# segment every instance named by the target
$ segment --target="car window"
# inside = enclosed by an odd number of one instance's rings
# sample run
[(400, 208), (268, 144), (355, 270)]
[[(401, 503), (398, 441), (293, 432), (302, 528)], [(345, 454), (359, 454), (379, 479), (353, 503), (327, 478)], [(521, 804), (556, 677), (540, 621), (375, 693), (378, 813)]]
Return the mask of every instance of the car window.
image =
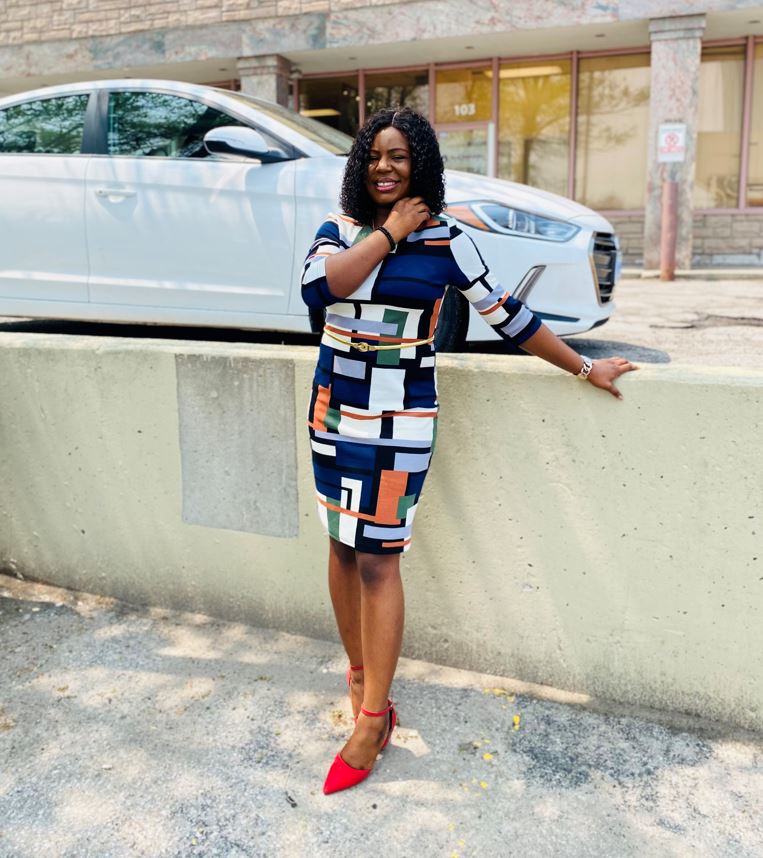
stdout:
[(0, 110), (0, 153), (21, 153), (69, 155), (80, 153), (89, 94), (81, 94), (26, 102)]
[[(149, 92), (112, 92), (109, 99), (108, 122), (108, 154), (139, 157), (205, 158), (210, 156), (203, 144), (204, 135), (211, 129), (223, 126), (248, 126), (236, 118), (198, 101), (161, 93)], [(277, 149), (279, 145), (265, 134), (269, 147)]]

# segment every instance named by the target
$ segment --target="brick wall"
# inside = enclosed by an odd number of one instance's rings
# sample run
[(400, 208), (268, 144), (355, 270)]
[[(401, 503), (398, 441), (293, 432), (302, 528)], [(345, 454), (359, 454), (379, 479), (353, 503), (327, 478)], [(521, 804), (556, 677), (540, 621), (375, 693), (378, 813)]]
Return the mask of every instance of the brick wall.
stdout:
[(644, 242), (644, 213), (622, 214), (616, 215), (606, 214), (605, 216), (615, 229), (620, 241), (620, 245), (623, 256), (623, 264), (628, 267), (641, 266), (643, 262)]
[[(32, 4), (27, 0), (0, 0), (0, 47), (5, 46), (111, 35), (118, 35), (157, 29), (199, 26), (313, 12), (323, 12), (346, 7), (348, 0), (171, 0), (136, 0), (129, 4), (123, 0), (49, 0)], [(371, 5), (372, 0), (365, 3), (350, 0), (349, 6)]]
[(170, 0), (44, 0), (35, 3), (28, 0), (0, 0), (0, 47), (102, 36), (120, 35), (173, 28), (208, 26), (232, 22), (313, 13), (328, 13), (374, 6), (395, 5), (402, 0)]
[(753, 266), (763, 266), (763, 210), (755, 212), (720, 214), (699, 214), (694, 216), (692, 267), (728, 266), (732, 267)]
[[(763, 266), (763, 209), (759, 212), (719, 213), (695, 214), (693, 220), (693, 245), (692, 268)], [(641, 266), (643, 262), (644, 238), (644, 214), (606, 214), (607, 218), (614, 226), (620, 238), (624, 265), (629, 266)]]

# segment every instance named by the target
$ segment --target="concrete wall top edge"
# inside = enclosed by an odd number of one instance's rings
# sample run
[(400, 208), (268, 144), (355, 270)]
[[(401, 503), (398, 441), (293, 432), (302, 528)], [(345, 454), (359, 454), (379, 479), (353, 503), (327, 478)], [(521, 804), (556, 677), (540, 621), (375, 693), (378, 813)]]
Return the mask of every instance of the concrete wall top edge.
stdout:
[[(759, 386), (763, 384), (763, 369), (746, 367), (678, 364), (651, 364), (640, 361), (637, 377), (630, 374), (625, 378), (629, 381), (643, 379), (701, 384), (718, 384), (740, 386)], [(442, 354), (437, 357), (439, 369), (456, 369), (472, 372), (503, 372), (523, 374), (554, 375), (566, 375), (562, 370), (531, 356), (462, 354)]]
[(44, 334), (21, 332), (9, 332), (0, 337), (0, 348), (73, 351), (91, 350), (101, 353), (136, 352), (177, 355), (207, 355), (239, 357), (243, 356), (275, 358), (281, 357), (299, 361), (315, 362), (316, 348), (311, 346), (284, 346), (279, 344), (255, 343), (231, 343), (143, 338), (101, 337), (84, 335)]
[[(213, 355), (217, 357), (260, 357), (271, 360), (280, 358), (311, 366), (315, 364), (317, 351), (315, 346), (293, 346), (274, 344), (226, 343), (152, 339), (109, 338), (17, 332), (9, 332), (0, 337), (0, 348), (10, 350), (65, 351), (93, 351), (104, 354), (133, 353), (179, 355)], [(746, 367), (675, 364), (649, 364), (641, 362), (637, 376), (629, 376), (628, 381), (644, 379), (684, 383), (763, 387), (763, 369)], [(564, 371), (531, 356), (488, 354), (438, 354), (438, 370), (453, 370), (474, 373), (496, 373), (562, 376)]]

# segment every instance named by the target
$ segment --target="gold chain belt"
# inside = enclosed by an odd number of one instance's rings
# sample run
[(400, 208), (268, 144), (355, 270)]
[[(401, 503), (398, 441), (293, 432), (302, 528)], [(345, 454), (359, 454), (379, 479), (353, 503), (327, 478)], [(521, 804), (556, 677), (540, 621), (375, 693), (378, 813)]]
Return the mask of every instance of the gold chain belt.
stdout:
[(427, 339), (417, 340), (391, 345), (374, 345), (363, 342), (354, 343), (350, 340), (336, 336), (324, 328), (323, 334), (337, 341), (363, 352), (369, 351), (399, 349), (429, 344), (433, 342), (434, 336)]

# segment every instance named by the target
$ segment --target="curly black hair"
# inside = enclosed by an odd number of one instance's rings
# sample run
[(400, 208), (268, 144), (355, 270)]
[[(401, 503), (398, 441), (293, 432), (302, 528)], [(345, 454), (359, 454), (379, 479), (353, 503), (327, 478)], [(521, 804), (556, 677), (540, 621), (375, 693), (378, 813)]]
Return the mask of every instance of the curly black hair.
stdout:
[(444, 165), (435, 131), (425, 117), (407, 107), (396, 109), (384, 109), (371, 116), (359, 131), (350, 151), (344, 173), (339, 202), (343, 212), (360, 223), (372, 225), (376, 207), (365, 187), (372, 143), (378, 133), (383, 129), (391, 126), (402, 132), (407, 139), (411, 150), (411, 196), (422, 196), (432, 214), (440, 214), (445, 206)]

